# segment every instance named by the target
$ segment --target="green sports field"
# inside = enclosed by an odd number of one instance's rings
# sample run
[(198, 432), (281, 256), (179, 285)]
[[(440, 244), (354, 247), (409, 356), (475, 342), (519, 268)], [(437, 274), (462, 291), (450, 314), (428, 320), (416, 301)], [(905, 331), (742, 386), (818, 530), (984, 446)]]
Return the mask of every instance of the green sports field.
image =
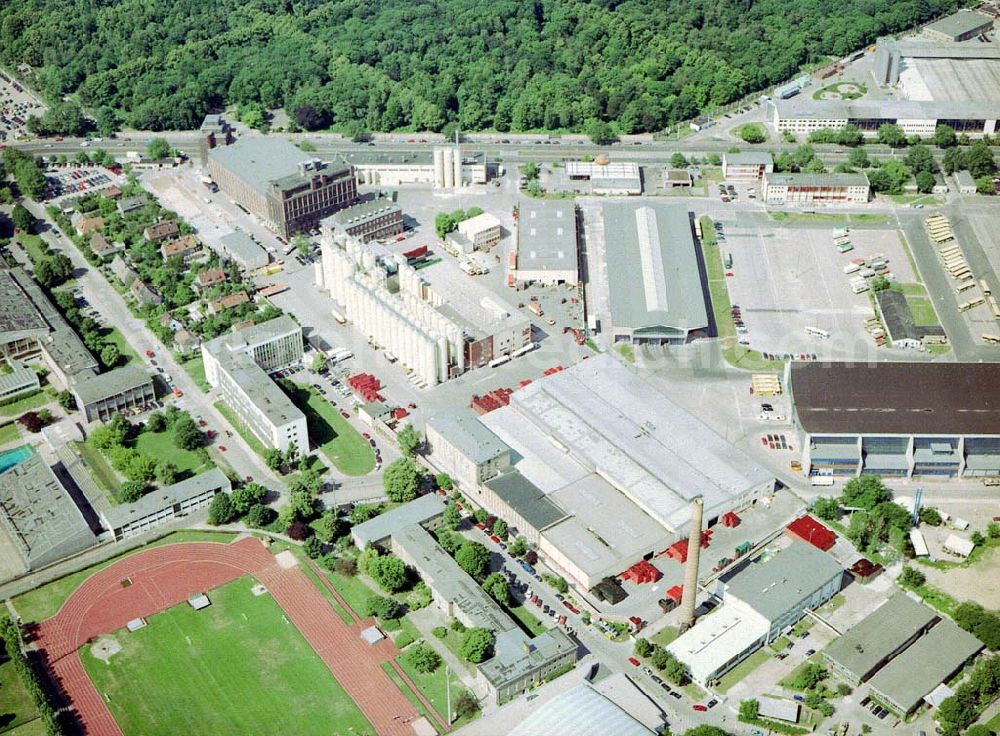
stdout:
[(336, 736), (359, 736), (376, 732), (296, 628), (285, 621), (282, 611), (269, 595), (253, 596), (251, 578), (243, 578), (208, 593), (213, 605), (197, 612), (185, 603), (148, 619), (148, 627), (133, 633), (118, 631), (114, 636), (123, 648), (106, 663), (92, 656), (89, 645), (80, 652), (84, 666), (98, 690), (108, 698), (110, 709), (124, 733), (148, 736), (201, 733), (219, 736), (292, 732), (297, 735)]

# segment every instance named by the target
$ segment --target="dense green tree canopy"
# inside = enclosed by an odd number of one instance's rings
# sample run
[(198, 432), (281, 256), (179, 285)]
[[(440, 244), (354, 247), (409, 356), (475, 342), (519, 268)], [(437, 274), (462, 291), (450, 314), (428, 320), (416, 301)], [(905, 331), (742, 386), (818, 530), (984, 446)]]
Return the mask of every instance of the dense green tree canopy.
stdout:
[[(243, 110), (286, 108), (299, 126), (312, 130), (334, 125), (345, 130), (440, 129), (453, 122), (463, 130), (600, 129), (593, 121), (613, 121), (623, 134), (653, 130), (791, 77), (803, 64), (858, 49), (878, 36), (908, 28), (956, 8), (956, 0), (900, 0), (891, 4), (852, 0), (834, 4), (803, 0), (664, 1), (650, 0), (501, 0), (491, 3), (449, 0), (432, 3), (403, 0), (220, 0), (212, 3), (178, 0), (67, 3), (62, 0), (10, 0), (0, 5), (0, 62), (9, 67), (26, 62), (36, 68), (36, 82), (52, 101), (74, 91), (106, 130), (113, 122), (149, 130), (196, 127), (205, 112), (229, 103)], [(75, 109), (62, 107), (39, 125), (50, 128), (79, 122)]]

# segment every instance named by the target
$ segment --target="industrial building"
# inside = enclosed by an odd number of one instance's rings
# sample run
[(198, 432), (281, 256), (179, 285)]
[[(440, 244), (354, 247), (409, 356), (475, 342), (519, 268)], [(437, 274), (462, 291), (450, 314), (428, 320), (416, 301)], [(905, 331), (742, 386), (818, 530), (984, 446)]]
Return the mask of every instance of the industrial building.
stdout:
[(763, 645), (772, 642), (797, 623), (807, 611), (820, 606), (839, 592), (842, 586), (844, 569), (833, 557), (809, 544), (797, 540), (771, 556), (763, 556), (728, 580), (720, 583), (723, 604), (720, 610), (705, 618), (668, 645), (667, 649), (686, 665), (694, 681), (706, 685), (718, 679)]
[(464, 493), (515, 528), (537, 547), (548, 563), (586, 589), (652, 555), (660, 553), (686, 534), (692, 498), (701, 495), (705, 501), (705, 514), (711, 527), (724, 512), (745, 508), (773, 491), (774, 477), (611, 356), (601, 354), (514, 391), (508, 405), (477, 418), (503, 444), (497, 445), (478, 433), (470, 443), (466, 424), (430, 421), (431, 462), (454, 478), (481, 479), (477, 484), (460, 484)]
[(425, 427), (427, 449), (443, 467), (449, 468), (449, 474), (460, 487), (474, 488), (510, 468), (510, 448), (488, 429), (468, 410), (441, 411), (428, 418)]
[(301, 327), (287, 315), (222, 336), (201, 345), (206, 379), (211, 386), (219, 388), (223, 400), (235, 416), (236, 421), (268, 446), (284, 451), (293, 443), (302, 452), (308, 452), (310, 447), (305, 416), (268, 374), (302, 361), (303, 347)]
[(288, 238), (292, 235), (316, 227), (322, 219), (351, 204), (357, 199), (357, 183), (351, 166), (332, 166), (302, 151), (284, 138), (264, 137), (240, 138), (228, 146), (215, 147), (208, 152), (208, 170), (216, 184), (238, 204), (256, 216), (281, 237)]
[(472, 152), (462, 152), (459, 146), (443, 146), (435, 148), (432, 152), (413, 152), (397, 153), (358, 151), (341, 154), (341, 161), (352, 166), (355, 171), (358, 185), (385, 186), (427, 185), (437, 189), (453, 189), (471, 185), (488, 183), (489, 168), (483, 156)]
[(773, 159), (770, 153), (764, 152), (746, 152), (742, 153), (723, 153), (722, 166), (723, 178), (728, 181), (745, 182), (760, 182), (766, 174), (771, 174), (774, 170)]
[[(526, 718), (509, 731), (508, 736), (536, 736), (552, 734), (572, 734), (576, 736), (653, 736), (657, 733), (636, 717), (635, 711), (600, 692), (597, 688), (587, 683), (581, 683), (540, 705), (532, 707)], [(625, 678), (625, 673), (618, 673), (610, 677)], [(498, 723), (498, 734), (502, 726)]]
[(946, 333), (940, 325), (916, 325), (908, 302), (904, 294), (890, 289), (885, 289), (875, 293), (875, 300), (878, 312), (893, 347), (921, 349), (925, 340), (929, 339), (940, 343), (946, 339)]
[(270, 256), (266, 250), (246, 233), (241, 230), (237, 230), (220, 238), (220, 254), (225, 260), (233, 260), (242, 271), (251, 271), (266, 266), (270, 261)]
[(833, 173), (821, 174), (799, 173), (768, 173), (763, 176), (762, 198), (766, 204), (786, 204), (803, 205), (822, 204), (867, 203), (870, 198), (870, 184), (866, 175), (862, 173)]
[(330, 217), (327, 227), (345, 235), (358, 238), (364, 242), (391, 237), (401, 234), (404, 229), (402, 211), (398, 204), (386, 199), (372, 199), (343, 209)]
[(208, 506), (217, 493), (230, 493), (232, 488), (229, 478), (218, 467), (204, 472), (171, 485), (146, 494), (135, 502), (101, 507), (101, 520), (104, 527), (110, 531), (114, 540), (118, 541), (142, 534), (174, 519), (186, 516), (197, 510)]
[(483, 212), (458, 223), (457, 229), (453, 234), (460, 251), (467, 254), (476, 251), (487, 251), (501, 241), (503, 232), (500, 221), (494, 214)]
[(633, 162), (611, 162), (606, 155), (597, 155), (593, 162), (571, 161), (565, 163), (566, 176), (571, 180), (590, 182), (591, 194), (606, 195), (642, 195), (642, 177), (639, 165)]
[(517, 287), (535, 283), (545, 285), (569, 284), (576, 286), (579, 282), (579, 264), (576, 210), (573, 201), (525, 199), (519, 206), (515, 245), (510, 257), (510, 274)]
[(134, 365), (126, 365), (98, 375), (85, 371), (70, 377), (69, 388), (73, 395), (77, 406), (87, 422), (98, 421), (106, 421), (116, 414), (126, 413), (134, 409), (141, 409), (153, 403), (156, 397), (152, 377), (144, 368)]
[(610, 331), (614, 342), (624, 341), (636, 344), (683, 344), (698, 336), (706, 336), (709, 323), (707, 297), (703, 284), (699, 250), (695, 242), (691, 216), (685, 207), (658, 204), (638, 205), (615, 201), (602, 206), (605, 240), (605, 260), (607, 273), (611, 324), (604, 331)]
[(966, 41), (988, 33), (993, 30), (994, 22), (992, 17), (983, 13), (967, 9), (963, 9), (931, 23), (924, 27), (922, 34), (935, 41), (948, 42), (957, 42)]
[(788, 382), (794, 405), (795, 420), (804, 434), (802, 466), (810, 475), (854, 476), (864, 473), (901, 477), (971, 477), (1000, 476), (1000, 403), (995, 386), (1000, 385), (1000, 365), (988, 363), (844, 363), (792, 363)]
[(38, 454), (32, 451), (29, 456), (0, 473), (0, 571), (3, 577), (10, 577), (40, 568), (82, 551), (96, 544), (96, 538), (76, 504), (50, 468)]
[(433, 386), (500, 359), (514, 356), (531, 348), (531, 324), (517, 309), (468, 277), (452, 261), (444, 261), (419, 271), (408, 263), (405, 255), (392, 253), (384, 248), (333, 232), (324, 226), (321, 242), (322, 260), (316, 269), (317, 285), (329, 292), (334, 302), (332, 309), (351, 322), (374, 344), (383, 348), (401, 363), (416, 383)]

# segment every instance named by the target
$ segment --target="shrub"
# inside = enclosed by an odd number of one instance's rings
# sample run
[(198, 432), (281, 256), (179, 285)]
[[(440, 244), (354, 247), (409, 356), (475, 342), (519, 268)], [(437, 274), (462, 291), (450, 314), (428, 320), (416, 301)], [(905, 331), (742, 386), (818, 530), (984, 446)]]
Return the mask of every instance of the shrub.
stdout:
[(446, 638), (448, 633), (448, 629), (443, 626), (438, 626), (431, 629), (434, 636), (440, 639)]
[(403, 656), (410, 665), (419, 672), (426, 674), (434, 672), (441, 664), (441, 657), (429, 645), (421, 643), (415, 646), (406, 652)]
[(299, 520), (295, 520), (289, 524), (285, 532), (288, 537), (296, 541), (303, 541), (312, 535), (312, 531), (308, 524)]

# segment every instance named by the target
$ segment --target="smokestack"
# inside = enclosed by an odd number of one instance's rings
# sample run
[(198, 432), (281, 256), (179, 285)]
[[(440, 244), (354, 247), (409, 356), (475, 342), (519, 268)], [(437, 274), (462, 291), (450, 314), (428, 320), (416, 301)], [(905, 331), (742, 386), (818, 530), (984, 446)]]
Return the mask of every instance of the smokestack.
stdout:
[(700, 496), (692, 500), (691, 511), (691, 522), (681, 606), (681, 623), (682, 629), (690, 628), (695, 622), (695, 608), (698, 589), (698, 573), (700, 554), (700, 545), (702, 533), (703, 509), (703, 500)]

